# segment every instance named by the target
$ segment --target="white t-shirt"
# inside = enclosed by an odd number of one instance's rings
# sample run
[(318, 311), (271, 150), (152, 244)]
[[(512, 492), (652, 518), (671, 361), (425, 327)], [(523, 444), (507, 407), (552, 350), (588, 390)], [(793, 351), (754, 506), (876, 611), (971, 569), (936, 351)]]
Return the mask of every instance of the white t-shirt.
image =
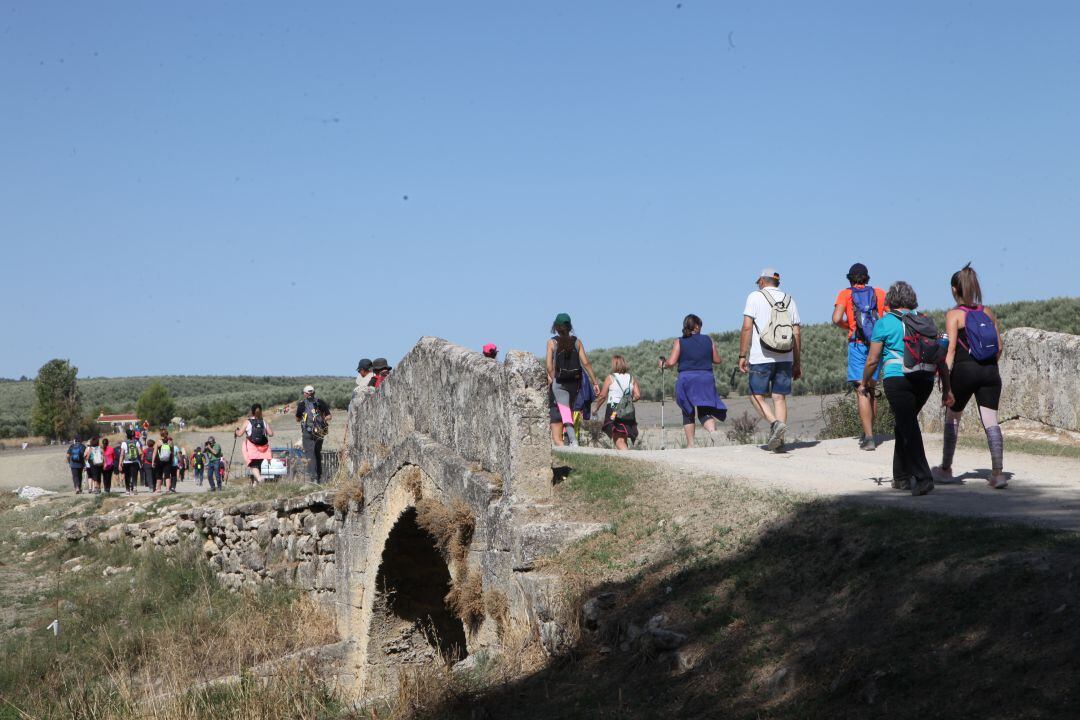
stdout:
[[(779, 353), (766, 348), (761, 344), (758, 328), (767, 326), (773, 308), (762, 292), (756, 290), (748, 295), (744, 312), (745, 316), (752, 318), (754, 322), (748, 360), (750, 365), (777, 362), (793, 361), (793, 352)], [(775, 287), (767, 287), (763, 290), (769, 294), (776, 301), (781, 301), (786, 297), (786, 293)], [(796, 304), (792, 298), (789, 308), (793, 324), (797, 326), (801, 324)]]
[(625, 393), (632, 393), (632, 379), (630, 373), (614, 373), (611, 375), (612, 381), (609, 385), (607, 399), (607, 404), (618, 404), (622, 399)]

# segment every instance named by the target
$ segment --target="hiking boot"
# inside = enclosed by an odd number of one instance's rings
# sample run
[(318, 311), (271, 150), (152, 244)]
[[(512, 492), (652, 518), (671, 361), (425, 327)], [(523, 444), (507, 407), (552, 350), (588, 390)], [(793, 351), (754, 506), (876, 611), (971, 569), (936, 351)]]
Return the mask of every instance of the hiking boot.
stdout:
[(914, 496), (926, 495), (934, 489), (934, 481), (932, 477), (920, 480), (915, 480), (911, 485), (911, 494)]
[(911, 485), (911, 478), (892, 478), (892, 488), (900, 490), (909, 490)]
[(770, 427), (770, 435), (767, 444), (767, 449), (771, 451), (777, 451), (783, 445), (785, 432), (787, 428), (786, 424), (777, 420), (772, 423)]
[(873, 436), (863, 436), (860, 440), (859, 445), (859, 449), (867, 451), (872, 451), (876, 450), (876, 444)]

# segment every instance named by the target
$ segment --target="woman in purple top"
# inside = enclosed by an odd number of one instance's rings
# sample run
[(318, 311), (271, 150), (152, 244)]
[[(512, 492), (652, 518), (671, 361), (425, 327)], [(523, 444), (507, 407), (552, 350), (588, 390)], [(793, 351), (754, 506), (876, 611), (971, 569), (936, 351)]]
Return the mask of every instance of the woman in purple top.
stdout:
[(721, 358), (711, 338), (701, 334), (702, 320), (693, 313), (684, 318), (682, 337), (675, 340), (669, 357), (660, 361), (660, 368), (678, 366), (679, 372), (675, 387), (676, 401), (682, 412), (684, 430), (688, 448), (694, 447), (695, 431), (695, 415), (709, 433), (717, 432), (717, 421), (725, 421), (727, 410), (717, 392), (713, 372), (713, 365), (720, 364)]

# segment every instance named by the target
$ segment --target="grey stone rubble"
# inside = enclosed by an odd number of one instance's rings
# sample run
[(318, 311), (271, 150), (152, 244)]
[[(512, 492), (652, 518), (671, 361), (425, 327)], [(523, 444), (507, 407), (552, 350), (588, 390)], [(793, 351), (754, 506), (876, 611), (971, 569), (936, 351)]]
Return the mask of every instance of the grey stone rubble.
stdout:
[(71, 542), (92, 538), (108, 543), (126, 542), (135, 548), (153, 548), (168, 553), (187, 542), (199, 546), (223, 585), (232, 590), (253, 589), (266, 582), (294, 584), (331, 606), (337, 578), (335, 562), (336, 534), (341, 525), (341, 514), (333, 510), (333, 492), (321, 491), (298, 498), (260, 502), (245, 502), (223, 507), (198, 507), (165, 511), (161, 516), (136, 523), (117, 522), (115, 516), (94, 516), (68, 521), (63, 534)]

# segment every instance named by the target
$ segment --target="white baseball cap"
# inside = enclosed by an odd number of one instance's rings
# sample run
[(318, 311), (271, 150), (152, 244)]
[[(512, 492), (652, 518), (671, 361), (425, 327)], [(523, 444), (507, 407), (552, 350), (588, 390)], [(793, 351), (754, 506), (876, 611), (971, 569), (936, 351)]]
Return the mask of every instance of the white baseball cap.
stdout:
[(315, 389), (312, 385), (308, 385), (304, 387), (303, 392), (306, 393), (314, 393)]
[(761, 270), (758, 277), (761, 278), (765, 277), (770, 278), (774, 278), (779, 280), (779, 272), (774, 268), (770, 267), (766, 267)]

